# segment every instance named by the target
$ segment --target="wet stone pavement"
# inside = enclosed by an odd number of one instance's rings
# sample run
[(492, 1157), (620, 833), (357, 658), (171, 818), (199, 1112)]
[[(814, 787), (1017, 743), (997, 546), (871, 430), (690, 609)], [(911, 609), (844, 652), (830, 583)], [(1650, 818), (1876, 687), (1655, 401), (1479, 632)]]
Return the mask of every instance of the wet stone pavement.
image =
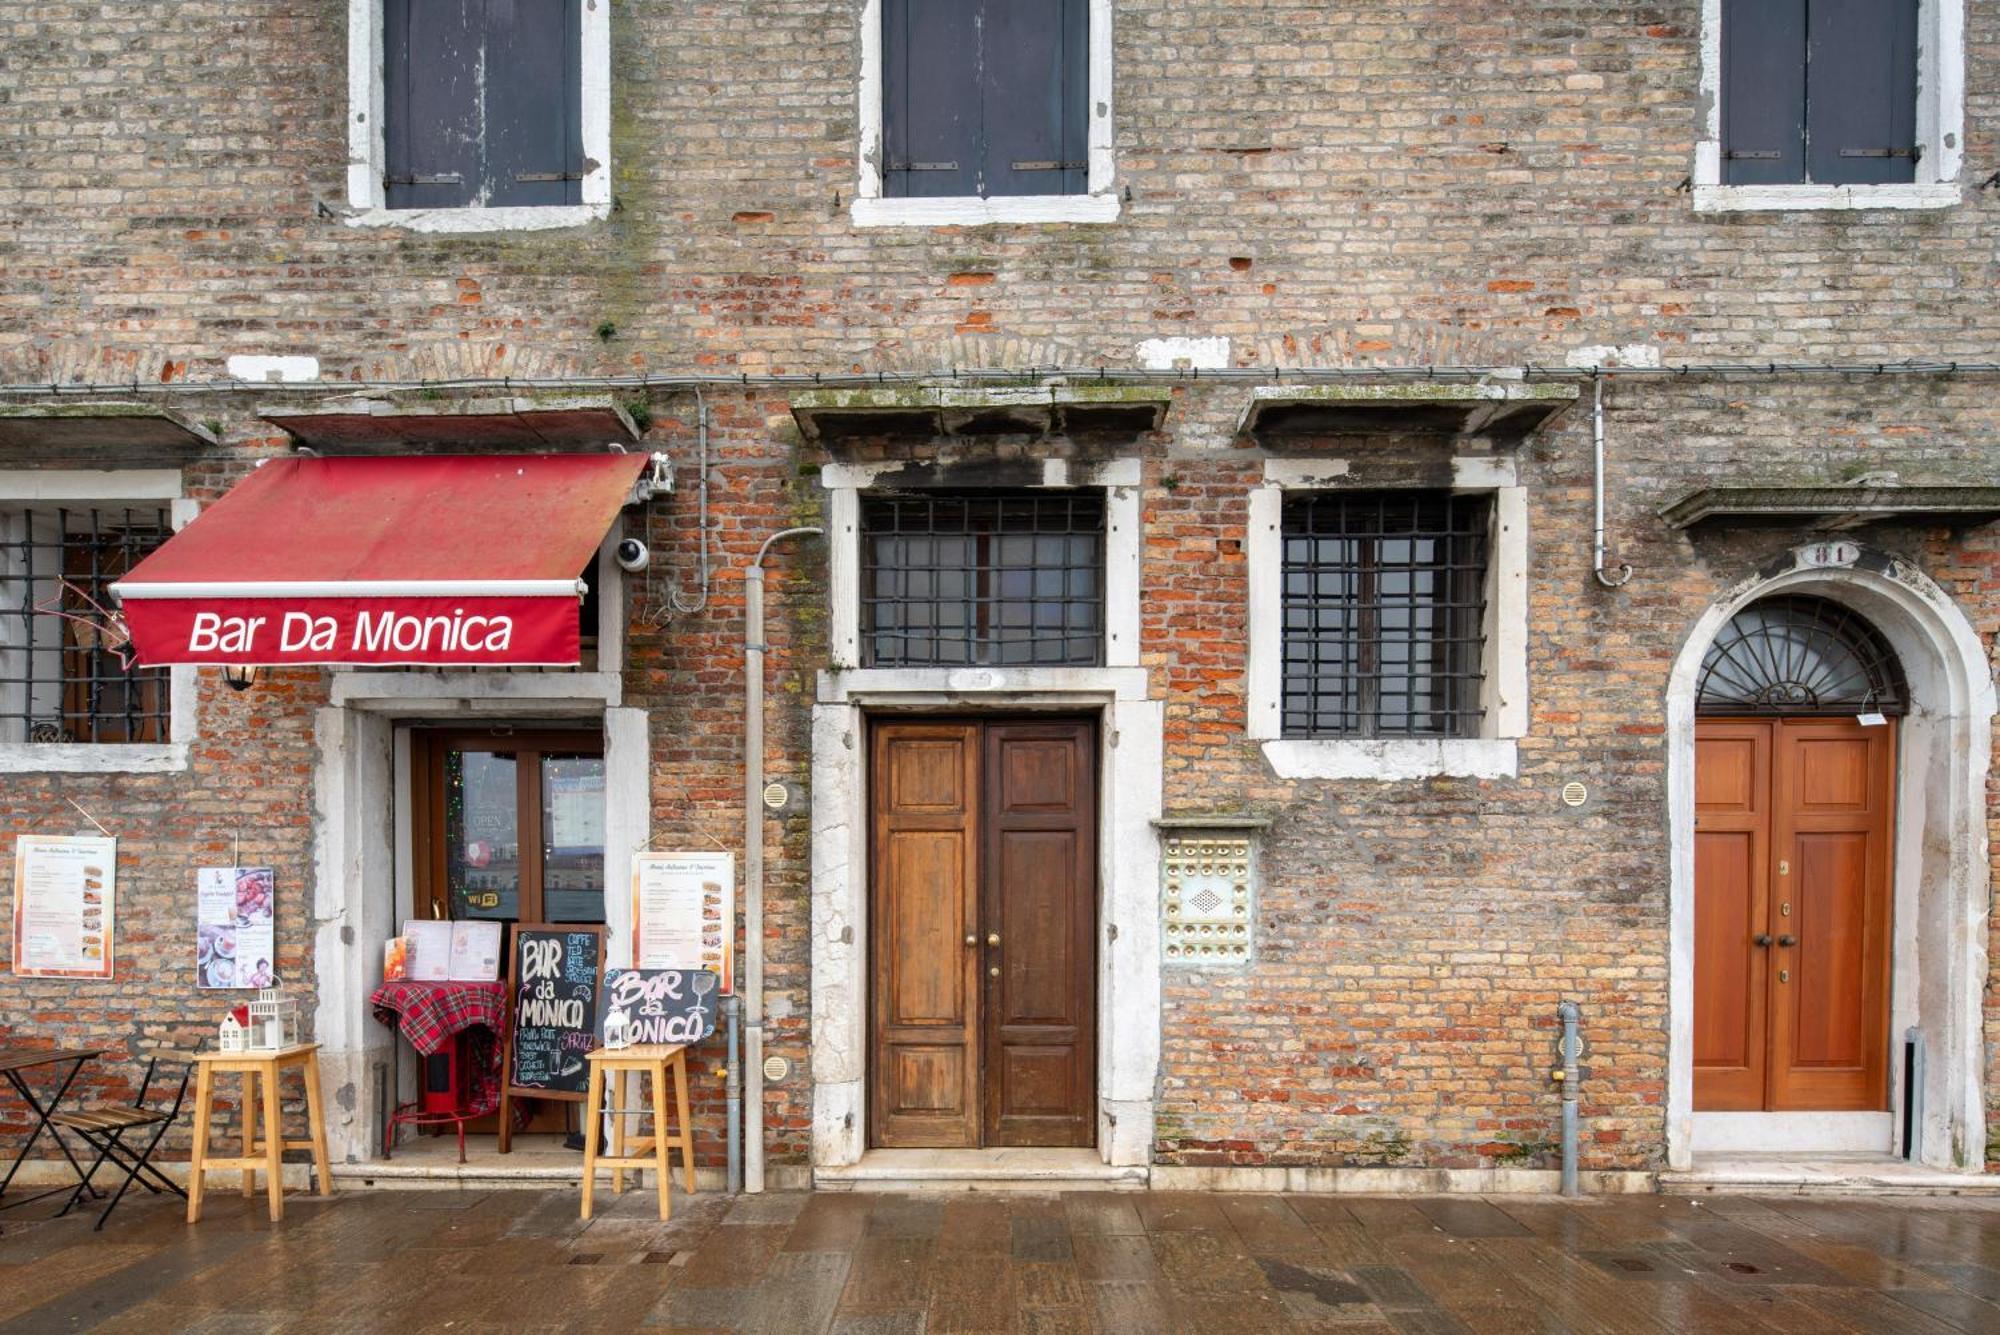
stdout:
[(425, 1332), (656, 1330), (910, 1335), (930, 1331), (1111, 1332), (1595, 1332), (2000, 1332), (2000, 1200), (1795, 1198), (1399, 1198), (1151, 1193), (698, 1196), (677, 1200), (671, 1223), (656, 1221), (650, 1193), (631, 1192), (584, 1225), (574, 1191), (352, 1191), (329, 1202), (290, 1197), (284, 1222), (270, 1225), (259, 1201), (216, 1193), (200, 1226), (184, 1225), (177, 1200), (129, 1199), (102, 1234), (85, 1214), (46, 1222), (38, 1205), (0, 1218), (0, 1331)]

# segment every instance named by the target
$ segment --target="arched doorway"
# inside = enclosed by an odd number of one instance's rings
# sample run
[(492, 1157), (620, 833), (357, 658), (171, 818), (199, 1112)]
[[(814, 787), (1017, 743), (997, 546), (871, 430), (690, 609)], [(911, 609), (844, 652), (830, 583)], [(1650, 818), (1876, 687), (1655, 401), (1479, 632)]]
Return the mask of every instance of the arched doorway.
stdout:
[[(1724, 593), (1696, 620), (1673, 666), (1666, 695), (1669, 820), (1669, 1014), (1666, 1124), (1668, 1169), (1697, 1169), (1697, 1155), (1816, 1153), (1844, 1147), (1905, 1154), (1936, 1168), (1979, 1171), (1985, 1152), (1984, 1022), (1990, 883), (1986, 831), (1995, 688), (1981, 639), (1947, 594), (1914, 566), (1851, 542), (1816, 542), (1793, 549)], [(1706, 775), (1697, 737), (1765, 720), (1764, 765), (1778, 766), (1782, 738), (1812, 740), (1816, 728), (1858, 773), (1888, 774), (1884, 1003), (1836, 992), (1845, 1010), (1809, 1017), (1820, 1029), (1803, 1036), (1825, 1069), (1831, 1023), (1869, 1022), (1882, 1034), (1868, 1060), (1880, 1065), (1852, 1078), (1866, 1090), (1868, 1110), (1827, 1110), (1819, 1092), (1787, 1087), (1771, 1100), (1769, 1014), (1765, 1018), (1764, 1073), (1737, 1077), (1769, 1107), (1724, 1112), (1707, 1107), (1715, 1043), (1723, 1012), (1703, 1009), (1701, 994), (1726, 956), (1707, 958), (1699, 904), (1705, 833), (1723, 833), (1727, 775)], [(1764, 948), (1746, 898), (1735, 944), (1748, 998), (1757, 981), (1748, 951), (1765, 952), (1763, 969), (1796, 969), (1775, 961), (1781, 929)], [(1815, 795), (1873, 798), (1845, 774), (1820, 781)], [(1738, 743), (1743, 788), (1755, 789), (1760, 742)], [(1905, 1039), (1915, 1033), (1927, 1056), (1913, 1088), (1903, 1059)], [(1814, 854), (1868, 844), (1868, 836), (1836, 831)], [(1765, 846), (1765, 876), (1777, 878), (1777, 861), (1800, 862)], [(1882, 724), (1861, 724), (1863, 713), (1884, 715)]]
[[(1709, 645), (1696, 689), (1694, 1104), (1695, 1113), (1841, 1113), (1838, 1137), (1823, 1118), (1818, 1147), (1888, 1151), (1892, 1142), (1887, 1078), (1896, 722), (1907, 712), (1907, 687), (1892, 648), (1857, 611), (1825, 597), (1780, 594), (1753, 603), (1736, 614)], [(1753, 1126), (1714, 1119), (1696, 1137), (1732, 1148), (1754, 1148)]]

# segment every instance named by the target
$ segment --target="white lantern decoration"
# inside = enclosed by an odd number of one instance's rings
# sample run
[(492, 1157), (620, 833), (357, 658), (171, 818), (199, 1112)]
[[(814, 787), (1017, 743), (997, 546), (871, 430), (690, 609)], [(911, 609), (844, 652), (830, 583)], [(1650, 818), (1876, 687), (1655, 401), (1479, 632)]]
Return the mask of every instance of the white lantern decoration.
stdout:
[(297, 1000), (286, 996), (280, 988), (261, 988), (257, 999), (249, 1004), (250, 1021), (246, 1036), (248, 1046), (259, 1049), (274, 1050), (290, 1047), (300, 1042), (300, 1023)]
[(608, 1049), (621, 1049), (631, 1046), (633, 1042), (633, 1035), (629, 1015), (621, 1008), (615, 1008), (608, 1011), (605, 1017), (603, 1029), (604, 1046)]

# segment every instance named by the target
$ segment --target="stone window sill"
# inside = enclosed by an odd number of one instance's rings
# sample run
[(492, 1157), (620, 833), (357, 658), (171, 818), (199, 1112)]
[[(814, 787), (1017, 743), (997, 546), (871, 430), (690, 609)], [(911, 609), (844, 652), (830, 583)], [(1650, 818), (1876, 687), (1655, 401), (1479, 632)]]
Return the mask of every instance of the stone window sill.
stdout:
[(1015, 223), (1109, 223), (1118, 219), (1122, 204), (1115, 192), (1079, 195), (929, 198), (856, 198), (851, 205), (851, 221), (858, 227), (921, 226), (972, 226)]
[(1697, 185), (1692, 188), (1696, 212), (1786, 211), (1851, 211), (1877, 209), (1926, 210), (1952, 208), (1961, 202), (1961, 189), (1956, 182), (1938, 183), (1839, 186), (1831, 185)]
[(516, 206), (487, 208), (393, 209), (375, 207), (360, 209), (346, 216), (346, 225), (360, 227), (399, 227), (426, 233), (470, 233), (508, 231), (537, 231), (583, 226), (610, 216), (608, 202), (557, 206)]
[(62, 744), (14, 743), (0, 745), (0, 773), (128, 773), (185, 771), (189, 766), (189, 747), (184, 744)]
[(1279, 778), (1393, 781), (1416, 780), (1435, 777), (1510, 778), (1518, 774), (1517, 744), (1515, 738), (1492, 739), (1280, 739), (1261, 743), (1266, 758)]

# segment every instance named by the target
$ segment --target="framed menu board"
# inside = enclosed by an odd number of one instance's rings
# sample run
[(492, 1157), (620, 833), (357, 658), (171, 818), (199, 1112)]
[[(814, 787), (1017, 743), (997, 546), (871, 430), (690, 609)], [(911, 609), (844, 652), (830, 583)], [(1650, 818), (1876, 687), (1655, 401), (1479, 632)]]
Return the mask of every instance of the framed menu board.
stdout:
[(581, 1102), (586, 1096), (588, 1077), (585, 1055), (594, 1047), (598, 1005), (603, 972), (603, 926), (515, 923), (509, 929), (506, 988), (507, 1030), (499, 1124), (499, 1151), (511, 1151), (512, 1103), (517, 1098)]
[(116, 839), (90, 836), (61, 837), (22, 835), (15, 842), (12, 969), (15, 975), (96, 979), (112, 979), (114, 966)]

